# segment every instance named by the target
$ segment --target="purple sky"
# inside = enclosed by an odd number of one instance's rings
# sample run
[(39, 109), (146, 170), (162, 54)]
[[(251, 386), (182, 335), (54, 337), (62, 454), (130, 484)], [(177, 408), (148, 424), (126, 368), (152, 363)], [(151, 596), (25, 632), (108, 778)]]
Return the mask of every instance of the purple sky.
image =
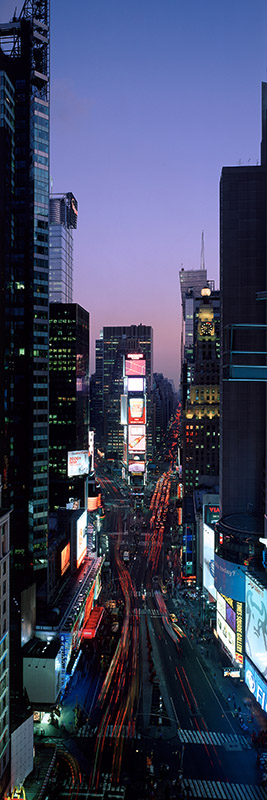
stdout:
[[(154, 370), (161, 371), (178, 385), (180, 342), (180, 296), (178, 273), (181, 263), (185, 269), (200, 267), (201, 231), (205, 233), (205, 258), (209, 278), (215, 278), (218, 287), (218, 199), (220, 172), (223, 165), (252, 164), (258, 161), (261, 130), (261, 81), (267, 77), (267, 6), (265, 0), (226, 0), (222, 3), (205, 0), (118, 0), (51, 0), (51, 172), (54, 192), (73, 191), (79, 203), (78, 229), (74, 234), (75, 269), (74, 299), (91, 312), (91, 372), (94, 368), (94, 345), (102, 325), (150, 323), (154, 330)], [(11, 17), (16, 3), (1, 0), (0, 19), (4, 22)], [(19, 12), (23, 3), (17, 2)]]

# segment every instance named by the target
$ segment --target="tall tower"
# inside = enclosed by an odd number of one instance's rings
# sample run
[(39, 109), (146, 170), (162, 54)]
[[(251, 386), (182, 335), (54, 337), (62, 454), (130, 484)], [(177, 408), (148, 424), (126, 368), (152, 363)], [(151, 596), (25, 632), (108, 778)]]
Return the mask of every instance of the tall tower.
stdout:
[(50, 247), (49, 280), (49, 298), (50, 302), (73, 303), (73, 229), (77, 229), (78, 209), (78, 204), (73, 194), (70, 192), (64, 195), (50, 197), (50, 232), (49, 243)]
[[(44, 567), (46, 560), (48, 497), (48, 283), (49, 189), (49, 0), (25, 0), (20, 17), (0, 26), (0, 74), (6, 102), (3, 110), (5, 149), (0, 151), (0, 215), (2, 220), (1, 247), (4, 257), (4, 263), (1, 268), (1, 297), (7, 300), (0, 322), (0, 341), (5, 340), (5, 348), (1, 350), (0, 375), (5, 388), (4, 409), (1, 413), (0, 438), (0, 471), (3, 475), (3, 503), (11, 507), (11, 538), (12, 568), (24, 574)], [(7, 196), (7, 206), (3, 205), (3, 196)], [(5, 190), (5, 176), (8, 184)]]

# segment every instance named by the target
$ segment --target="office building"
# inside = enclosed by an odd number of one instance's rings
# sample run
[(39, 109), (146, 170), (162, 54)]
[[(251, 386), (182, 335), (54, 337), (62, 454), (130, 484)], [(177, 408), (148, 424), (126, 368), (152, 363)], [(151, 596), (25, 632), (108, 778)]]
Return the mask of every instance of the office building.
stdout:
[(3, 476), (3, 505), (11, 508), (11, 538), (12, 568), (20, 571), (25, 579), (26, 571), (38, 570), (46, 565), (47, 518), (48, 506), (48, 277), (49, 193), (49, 3), (33, 1), (25, 2), (19, 18), (0, 26), (1, 124), (0, 178), (1, 256), (1, 303), (0, 337), (1, 345), (0, 383), (4, 399), (0, 430), (0, 472)]
[(49, 368), (50, 383), (49, 390), (50, 413), (49, 418), (49, 430), (50, 434), (49, 453), (50, 509), (66, 505), (70, 498), (80, 499), (82, 506), (84, 501), (83, 482), (79, 477), (67, 478), (67, 457), (68, 451), (88, 451), (89, 413), (89, 313), (79, 305), (74, 303), (50, 303)]
[(120, 423), (120, 397), (124, 394), (123, 357), (129, 352), (136, 352), (143, 353), (146, 363), (146, 396), (147, 418), (147, 458), (152, 460), (154, 443), (153, 428), (152, 381), (153, 369), (153, 331), (151, 326), (141, 325), (117, 326), (104, 327), (98, 342), (96, 371), (97, 389), (96, 393), (99, 421), (103, 420), (102, 431), (102, 440), (104, 444), (106, 457), (115, 460), (121, 460), (123, 456), (123, 427)]
[(50, 198), (50, 221), (49, 244), (49, 298), (50, 302), (73, 303), (73, 230), (77, 228), (78, 208), (77, 200), (71, 192), (64, 195), (52, 195)]

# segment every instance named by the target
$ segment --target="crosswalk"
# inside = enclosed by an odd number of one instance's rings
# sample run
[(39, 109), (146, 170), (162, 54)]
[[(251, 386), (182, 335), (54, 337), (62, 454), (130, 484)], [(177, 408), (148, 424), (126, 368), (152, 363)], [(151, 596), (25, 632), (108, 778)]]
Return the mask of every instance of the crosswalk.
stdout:
[[(90, 723), (91, 722), (87, 722), (79, 728), (76, 732), (76, 737), (92, 737), (96, 735), (98, 731), (98, 726), (93, 727)], [(123, 725), (120, 734), (121, 738), (137, 739), (141, 739), (141, 734), (128, 728), (128, 725)], [(109, 725), (107, 728), (105, 735), (106, 738), (111, 738), (113, 734), (114, 726), (116, 729), (114, 735), (117, 733), (117, 726)]]
[(266, 800), (266, 788), (255, 785), (236, 784), (225, 782), (211, 781), (183, 778), (181, 782), (184, 797), (196, 800), (198, 798), (215, 800)]
[(178, 729), (178, 735), (182, 743), (201, 744), (220, 746), (224, 746), (225, 749), (232, 750), (251, 749), (252, 746), (250, 741), (245, 735), (231, 734), (225, 734), (220, 732), (216, 732), (193, 730), (188, 730)]

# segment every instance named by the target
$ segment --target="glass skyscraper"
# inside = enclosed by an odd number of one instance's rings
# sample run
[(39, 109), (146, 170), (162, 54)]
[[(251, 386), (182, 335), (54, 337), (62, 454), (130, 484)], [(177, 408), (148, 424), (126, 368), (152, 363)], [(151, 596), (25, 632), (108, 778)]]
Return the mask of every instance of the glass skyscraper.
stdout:
[(11, 543), (12, 567), (24, 574), (46, 566), (48, 496), (48, 348), (49, 204), (49, 0), (26, 0), (18, 19), (0, 25), (1, 127), (0, 172), (0, 215), (1, 219), (0, 242), (1, 264), (0, 374), (1, 394), (0, 443), (0, 472), (3, 476), (3, 505), (11, 507)]
[(50, 256), (49, 279), (49, 298), (50, 302), (73, 303), (73, 235), (72, 231), (77, 228), (78, 208), (77, 200), (71, 192), (60, 196), (51, 196), (50, 201)]

